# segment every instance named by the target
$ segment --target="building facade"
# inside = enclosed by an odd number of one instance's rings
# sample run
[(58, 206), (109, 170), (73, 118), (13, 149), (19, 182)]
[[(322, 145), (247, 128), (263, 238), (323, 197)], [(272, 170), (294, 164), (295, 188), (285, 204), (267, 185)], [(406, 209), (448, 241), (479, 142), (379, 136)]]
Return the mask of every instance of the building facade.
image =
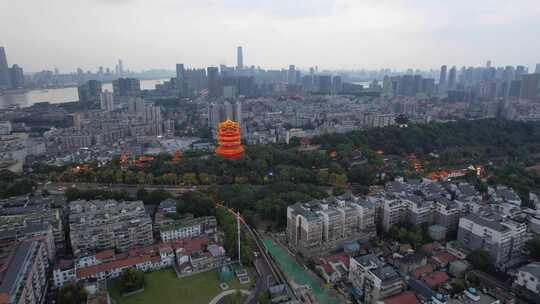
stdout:
[(371, 203), (352, 196), (346, 197), (339, 197), (305, 203), (298, 203), (288, 207), (287, 212), (287, 235), (290, 248), (301, 253), (305, 256), (312, 256), (323, 252), (337, 249), (343, 246), (345, 242), (354, 240), (365, 241), (372, 239), (376, 235), (375, 218), (375, 206)]
[(499, 268), (503, 269), (513, 262), (520, 259), (523, 255), (522, 251), (525, 240), (526, 232), (527, 227), (525, 223), (520, 223), (509, 219), (505, 219), (495, 214), (490, 213), (476, 214), (472, 213), (464, 217), (460, 218), (458, 232), (458, 242), (470, 250), (485, 250), (489, 253), (495, 265)]
[(85, 201), (79, 200), (70, 203), (69, 207), (70, 211), (69, 219), (70, 237), (73, 253), (76, 256), (88, 255), (96, 251), (113, 248), (120, 252), (126, 251), (137, 246), (145, 246), (153, 243), (152, 226), (152, 222), (149, 216), (146, 212), (142, 201), (128, 202), (119, 202), (112, 200), (101, 201), (103, 200)]

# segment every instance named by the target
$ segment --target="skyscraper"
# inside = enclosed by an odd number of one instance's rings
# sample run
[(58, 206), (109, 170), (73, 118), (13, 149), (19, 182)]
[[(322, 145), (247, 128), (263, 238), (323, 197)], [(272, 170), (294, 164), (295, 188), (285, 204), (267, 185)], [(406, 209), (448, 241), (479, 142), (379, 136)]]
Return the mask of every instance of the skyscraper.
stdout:
[(125, 76), (124, 75), (124, 70), (123, 63), (121, 59), (119, 59), (118, 64), (118, 75), (116, 76), (121, 77)]
[(211, 97), (220, 97), (222, 92), (221, 92), (219, 80), (219, 71), (217, 67), (208, 67), (207, 70), (208, 83), (209, 95)]
[(536, 73), (538, 74), (528, 74), (522, 75), (522, 81), (521, 90), (520, 92), (521, 98), (531, 100), (540, 100), (540, 73)]
[(238, 46), (237, 49), (237, 69), (243, 69), (244, 65), (243, 64), (243, 50), (242, 46)]
[(91, 80), (80, 86), (78, 88), (79, 102), (89, 107), (94, 108), (100, 107), (101, 103), (101, 96), (102, 86), (101, 81)]
[(228, 119), (233, 120), (237, 122), (241, 125), (242, 121), (242, 105), (240, 101), (232, 103), (226, 101), (222, 103), (210, 103), (208, 107), (209, 126), (213, 131), (217, 130), (219, 123), (224, 121)]
[(341, 76), (337, 75), (338, 76), (334, 76), (332, 80), (333, 93), (336, 94), (342, 93), (341, 92), (343, 87), (342, 80)]
[(7, 58), (4, 47), (0, 47), (0, 89), (7, 89), (12, 87), (11, 83), (10, 70), (8, 65)]
[(457, 72), (456, 66), (454, 66), (450, 69), (448, 79), (448, 87), (449, 89), (453, 89), (455, 88)]
[(447, 73), (447, 67), (448, 66), (445, 65), (441, 66), (440, 77), (439, 84), (440, 86), (444, 86), (446, 85)]
[(14, 89), (21, 88), (25, 87), (24, 86), (24, 74), (23, 69), (16, 64), (14, 64), (10, 70), (11, 84)]
[(186, 87), (185, 89), (186, 84), (185, 79), (185, 73), (184, 64), (176, 64), (176, 75), (177, 87), (181, 96), (184, 96)]
[(322, 75), (320, 76), (319, 77), (319, 92), (323, 94), (329, 94), (331, 93), (332, 85), (332, 77), (329, 75)]
[(540, 63), (538, 63), (537, 65), (536, 63), (535, 73), (540, 73)]
[(290, 84), (296, 84), (296, 74), (295, 65), (290, 65), (289, 68), (287, 76), (287, 83)]
[(111, 111), (114, 109), (113, 98), (112, 92), (105, 90), (105, 91), (101, 93), (101, 109), (107, 111)]
[(114, 103), (117, 104), (126, 103), (132, 97), (139, 97), (141, 93), (140, 82), (138, 79), (128, 78), (121, 78), (113, 81), (113, 89)]

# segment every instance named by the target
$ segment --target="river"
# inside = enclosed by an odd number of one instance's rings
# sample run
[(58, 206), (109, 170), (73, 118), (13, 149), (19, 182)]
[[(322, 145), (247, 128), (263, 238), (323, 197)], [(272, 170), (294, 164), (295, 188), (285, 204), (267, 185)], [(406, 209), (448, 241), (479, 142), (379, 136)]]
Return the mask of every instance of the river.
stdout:
[[(18, 105), (21, 107), (28, 107), (40, 102), (59, 103), (78, 101), (78, 94), (77, 87), (69, 87), (65, 88), (49, 89), (42, 90), (40, 89), (32, 90), (22, 93), (8, 94), (0, 95), (0, 109), (14, 105)], [(142, 90), (153, 90), (157, 84), (161, 84), (168, 79), (160, 79), (156, 80), (140, 80)], [(105, 83), (102, 87), (103, 90), (108, 90), (112, 92), (112, 83)]]

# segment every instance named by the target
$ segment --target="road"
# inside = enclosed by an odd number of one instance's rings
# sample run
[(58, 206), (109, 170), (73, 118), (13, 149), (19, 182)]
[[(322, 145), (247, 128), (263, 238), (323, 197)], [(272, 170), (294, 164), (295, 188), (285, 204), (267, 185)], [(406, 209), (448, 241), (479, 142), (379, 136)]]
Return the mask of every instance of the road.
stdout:
[[(248, 232), (254, 241), (252, 245), (252, 251), (259, 253), (254, 262), (256, 268), (259, 273), (260, 277), (257, 281), (255, 291), (251, 294), (246, 303), (251, 304), (257, 304), (257, 297), (260, 292), (268, 290), (269, 287), (276, 284), (285, 284), (292, 298), (298, 300), (298, 299), (282, 271), (269, 254), (266, 249), (258, 232), (249, 226), (241, 216), (240, 220), (244, 227)], [(216, 203), (216, 208), (222, 208), (226, 210), (230, 213), (236, 216), (235, 211), (219, 203)]]

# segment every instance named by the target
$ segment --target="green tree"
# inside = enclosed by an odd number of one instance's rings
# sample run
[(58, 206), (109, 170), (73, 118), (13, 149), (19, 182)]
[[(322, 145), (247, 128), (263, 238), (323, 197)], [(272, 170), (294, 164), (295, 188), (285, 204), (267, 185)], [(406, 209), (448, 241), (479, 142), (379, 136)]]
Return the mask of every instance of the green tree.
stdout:
[(525, 243), (525, 248), (524, 248), (527, 255), (530, 259), (536, 261), (540, 261), (540, 236), (536, 235), (538, 236), (536, 236)]
[(267, 291), (263, 291), (261, 292), (260, 292), (257, 298), (258, 304), (270, 304), (271, 300), (270, 297), (270, 293)]
[(58, 293), (57, 299), (58, 303), (67, 304), (81, 304), (86, 303), (87, 298), (87, 294), (86, 290), (81, 286), (83, 285), (77, 284), (67, 283), (62, 287)]
[(188, 172), (190, 173), (186, 173), (182, 176), (182, 180), (185, 184), (190, 185), (197, 185), (198, 183), (197, 175), (196, 173)]
[(477, 250), (470, 252), (466, 259), (469, 261), (474, 268), (485, 272), (493, 272), (494, 270), (494, 265), (493, 265), (491, 257), (487, 251), (483, 250)]
[(126, 293), (138, 290), (144, 287), (144, 274), (143, 272), (133, 268), (128, 268), (122, 272), (119, 279), (120, 283), (121, 290)]
[(139, 171), (137, 174), (137, 183), (143, 185), (146, 183), (146, 175), (143, 171)]

